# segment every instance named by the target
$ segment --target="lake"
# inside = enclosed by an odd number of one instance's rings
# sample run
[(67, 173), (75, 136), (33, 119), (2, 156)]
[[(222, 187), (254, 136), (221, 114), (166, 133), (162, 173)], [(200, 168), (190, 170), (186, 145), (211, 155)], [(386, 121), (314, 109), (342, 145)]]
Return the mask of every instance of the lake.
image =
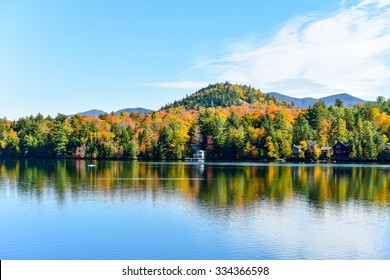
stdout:
[(87, 167), (92, 161), (74, 160), (61, 161), (49, 160), (0, 160), (0, 259), (163, 259), (390, 259), (390, 166), (373, 164), (287, 164), (231, 163), (139, 162), (93, 161), (96, 167)]

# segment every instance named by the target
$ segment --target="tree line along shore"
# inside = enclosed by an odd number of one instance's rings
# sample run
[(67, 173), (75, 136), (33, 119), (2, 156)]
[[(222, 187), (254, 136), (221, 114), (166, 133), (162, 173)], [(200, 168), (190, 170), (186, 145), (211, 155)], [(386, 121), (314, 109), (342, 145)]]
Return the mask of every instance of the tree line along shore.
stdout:
[[(344, 107), (342, 100), (338, 99), (334, 105), (328, 106), (321, 101), (305, 109), (272, 98), (249, 87), (221, 84), (221, 91), (207, 89), (211, 95), (196, 93), (192, 96), (166, 106), (159, 110), (144, 114), (136, 113), (106, 114), (96, 117), (76, 115), (69, 117), (60, 113), (55, 117), (39, 115), (21, 118), (14, 121), (0, 118), (0, 158), (85, 158), (108, 159), (177, 160), (190, 156), (198, 150), (205, 150), (209, 160), (261, 160), (292, 159), (300, 161), (316, 161), (320, 159), (340, 159), (350, 161), (390, 161), (390, 100), (380, 97), (374, 102), (361, 103), (349, 108)], [(344, 145), (342, 154), (338, 152), (335, 143)], [(220, 104), (222, 96), (226, 103)]]

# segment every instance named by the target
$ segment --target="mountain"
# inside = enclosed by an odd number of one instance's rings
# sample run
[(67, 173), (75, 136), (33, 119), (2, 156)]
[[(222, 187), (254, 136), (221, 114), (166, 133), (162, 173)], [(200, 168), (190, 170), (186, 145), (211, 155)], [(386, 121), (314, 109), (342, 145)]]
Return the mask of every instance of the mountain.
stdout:
[(318, 99), (310, 98), (298, 98), (292, 97), (275, 92), (271, 92), (267, 94), (274, 96), (276, 99), (285, 101), (291, 103), (293, 103), (295, 106), (304, 108), (309, 107), (309, 106), (314, 104), (317, 100)]
[[(127, 108), (119, 110), (115, 112), (116, 115), (120, 115), (121, 112), (133, 113), (136, 112), (142, 114), (147, 113), (153, 111), (151, 110), (139, 107), (136, 108)], [(94, 109), (83, 112), (76, 113), (79, 115), (86, 116), (97, 116), (106, 114), (110, 114), (106, 112), (101, 110), (95, 109)], [(75, 115), (73, 114), (71, 115), (68, 116), (71, 117)]]
[(319, 99), (324, 101), (326, 105), (334, 105), (336, 100), (337, 99), (341, 99), (343, 102), (345, 107), (352, 107), (357, 104), (360, 103), (366, 103), (367, 101), (361, 99), (353, 96), (346, 93), (340, 93), (342, 94), (338, 94), (325, 97)]
[[(91, 109), (93, 110), (84, 111), (86, 112), (81, 112), (77, 113), (78, 115), (85, 116), (98, 116), (102, 114), (106, 114), (107, 113), (101, 110), (95, 109)], [(70, 117), (75, 115), (69, 115)]]
[(151, 112), (152, 110), (140, 107), (136, 107), (138, 108), (127, 108), (119, 110), (115, 112), (116, 115), (120, 115), (121, 112), (126, 112), (130, 114), (131, 113), (137, 112), (138, 113), (143, 114)]
[(219, 106), (224, 107), (237, 106), (245, 104), (265, 104), (276, 103), (281, 106), (287, 106), (286, 102), (277, 100), (271, 95), (265, 94), (259, 90), (246, 85), (231, 84), (229, 82), (213, 84), (201, 89), (190, 95), (182, 99), (166, 105), (160, 108), (164, 110), (181, 106), (188, 110), (197, 109), (200, 107), (217, 107)]
[(320, 98), (318, 99), (306, 97), (307, 98), (298, 98), (292, 97), (275, 92), (271, 92), (267, 94), (274, 96), (276, 99), (281, 100), (292, 103), (297, 107), (306, 108), (312, 105), (316, 102), (321, 100), (324, 101), (327, 106), (334, 105), (336, 100), (337, 99), (341, 99), (343, 102), (345, 107), (352, 107), (357, 104), (360, 103), (366, 103), (367, 101), (361, 99), (353, 96), (346, 93), (337, 94), (325, 97)]

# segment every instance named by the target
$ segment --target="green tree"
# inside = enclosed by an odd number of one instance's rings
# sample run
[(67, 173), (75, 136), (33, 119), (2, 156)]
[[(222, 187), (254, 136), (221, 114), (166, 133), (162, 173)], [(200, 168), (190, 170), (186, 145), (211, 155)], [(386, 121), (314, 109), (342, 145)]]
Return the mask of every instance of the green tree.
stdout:
[(270, 159), (275, 159), (279, 158), (279, 151), (278, 153), (279, 148), (277, 142), (273, 140), (274, 139), (270, 136), (266, 137), (266, 145), (265, 145), (267, 148), (267, 157)]
[(320, 102), (316, 102), (313, 106), (311, 106), (307, 109), (306, 116), (307, 120), (308, 120), (310, 125), (313, 130), (313, 135), (315, 140), (321, 145), (326, 145), (326, 144), (328, 137), (327, 124), (328, 113), (328, 109), (324, 102), (322, 101), (318, 101)]
[(371, 121), (366, 121), (365, 124), (363, 143), (362, 142), (363, 154), (364, 158), (367, 159), (371, 160), (376, 159), (378, 152), (377, 154), (376, 146), (374, 141), (375, 137), (375, 128)]
[(236, 129), (238, 129), (240, 125), (240, 120), (236, 112), (233, 111), (229, 116), (228, 115), (227, 121), (229, 125)]
[(174, 158), (174, 154), (172, 151), (173, 132), (170, 126), (167, 127), (164, 127), (161, 132), (157, 143), (158, 155), (162, 160), (172, 159)]
[(293, 143), (297, 144), (305, 140), (312, 140), (313, 136), (312, 130), (308, 121), (305, 117), (301, 116), (295, 122), (294, 121), (292, 133), (293, 131)]
[(130, 143), (129, 147), (129, 151), (128, 156), (130, 159), (137, 159), (139, 154), (139, 146), (137, 141), (133, 140)]
[(67, 116), (66, 116), (62, 114), (58, 114), (56, 118), (55, 117), (54, 125), (51, 130), (51, 137), (54, 148), (55, 156), (64, 158), (66, 156), (67, 146), (68, 142), (69, 144), (69, 138), (72, 131), (66, 120), (67, 120)]
[(345, 107), (344, 106), (344, 104), (342, 100), (338, 98), (335, 100), (335, 106), (341, 108)]

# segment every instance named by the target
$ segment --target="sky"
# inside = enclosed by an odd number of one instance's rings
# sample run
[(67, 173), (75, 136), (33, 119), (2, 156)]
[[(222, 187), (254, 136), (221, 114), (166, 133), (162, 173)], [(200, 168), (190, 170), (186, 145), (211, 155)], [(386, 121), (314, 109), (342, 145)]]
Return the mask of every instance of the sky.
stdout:
[(232, 1), (228, 0), (132, 0), (94, 1), (64, 0), (0, 0), (0, 116), (12, 119), (39, 114), (55, 116), (59, 113), (70, 114), (93, 109), (99, 109), (109, 112), (125, 108), (142, 107), (156, 110), (167, 103), (184, 97), (209, 84), (228, 81), (234, 83), (247, 84), (266, 92), (274, 91), (296, 97), (318, 97), (345, 92), (367, 100), (375, 100), (379, 95), (390, 99), (390, 0), (302, 0), (298, 1), (280, 0), (267, 1), (257, 0)]

